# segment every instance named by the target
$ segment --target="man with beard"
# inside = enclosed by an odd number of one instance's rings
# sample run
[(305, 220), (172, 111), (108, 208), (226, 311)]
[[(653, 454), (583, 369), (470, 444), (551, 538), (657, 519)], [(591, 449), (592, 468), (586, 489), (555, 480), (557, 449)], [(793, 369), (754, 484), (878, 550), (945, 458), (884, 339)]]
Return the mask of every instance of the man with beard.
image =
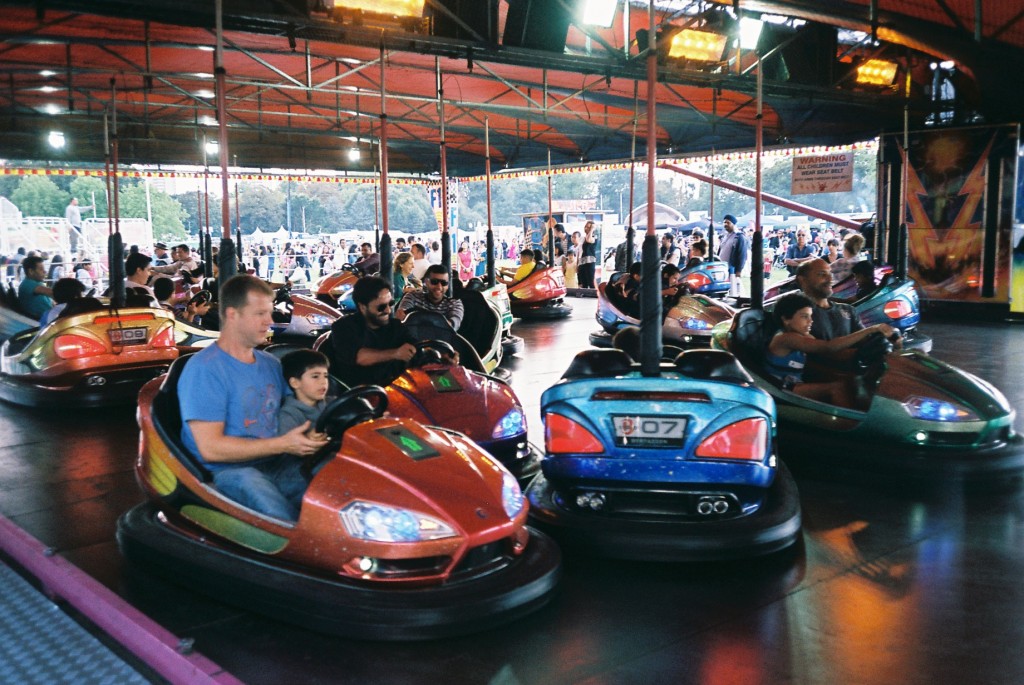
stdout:
[(388, 283), (379, 277), (367, 276), (358, 280), (353, 288), (353, 297), (357, 311), (342, 318), (333, 324), (327, 349), (321, 349), (331, 361), (331, 368), (344, 383), (355, 386), (365, 384), (386, 385), (399, 376), (416, 353), (415, 341), (404, 325), (392, 316), (393, 295)]

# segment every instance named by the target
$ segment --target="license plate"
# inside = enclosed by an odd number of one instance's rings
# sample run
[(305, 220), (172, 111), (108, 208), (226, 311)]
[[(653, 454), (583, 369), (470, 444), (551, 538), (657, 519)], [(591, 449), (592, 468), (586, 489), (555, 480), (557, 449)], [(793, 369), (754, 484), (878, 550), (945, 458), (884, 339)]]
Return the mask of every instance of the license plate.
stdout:
[(144, 327), (132, 328), (112, 329), (108, 331), (112, 345), (131, 345), (146, 344), (148, 337), (148, 329)]
[(687, 419), (682, 417), (644, 416), (630, 415), (632, 416), (613, 416), (616, 446), (633, 446), (648, 447), (681, 446), (684, 442)]

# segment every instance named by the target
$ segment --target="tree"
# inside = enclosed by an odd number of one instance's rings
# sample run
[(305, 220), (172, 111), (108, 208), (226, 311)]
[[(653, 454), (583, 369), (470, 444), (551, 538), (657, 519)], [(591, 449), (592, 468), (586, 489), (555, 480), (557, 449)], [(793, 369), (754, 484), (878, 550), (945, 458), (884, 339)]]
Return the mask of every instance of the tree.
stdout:
[(70, 200), (70, 194), (60, 190), (58, 186), (49, 178), (42, 176), (25, 176), (11, 195), (11, 200), (20, 210), (24, 216), (51, 217), (63, 217), (66, 207)]
[[(182, 220), (186, 217), (186, 212), (180, 203), (172, 197), (161, 191), (150, 189), (150, 202), (154, 236), (158, 238), (182, 239), (187, 236)], [(122, 189), (119, 194), (119, 210), (121, 218), (147, 218), (147, 208), (146, 189), (145, 185), (139, 184)]]
[(251, 233), (258, 228), (266, 232), (273, 232), (285, 224), (285, 195), (279, 188), (259, 183), (247, 183), (239, 187), (239, 211), (242, 225), (245, 233)]
[(78, 198), (80, 205), (95, 205), (96, 216), (101, 217), (108, 216), (106, 190), (106, 185), (104, 181), (95, 177), (77, 177), (70, 183), (70, 192), (72, 196)]

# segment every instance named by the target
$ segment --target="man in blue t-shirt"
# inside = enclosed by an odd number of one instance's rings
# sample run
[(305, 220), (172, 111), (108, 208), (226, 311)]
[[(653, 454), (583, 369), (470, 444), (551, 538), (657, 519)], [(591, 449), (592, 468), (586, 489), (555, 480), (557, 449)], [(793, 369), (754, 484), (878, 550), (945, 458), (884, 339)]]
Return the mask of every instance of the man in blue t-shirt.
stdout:
[(235, 275), (223, 285), (220, 296), (221, 332), (217, 342), (194, 355), (183, 371), (178, 384), (184, 446), (212, 472), (215, 487), (226, 496), (255, 511), (284, 520), (297, 520), (307, 482), (300, 470), (302, 459), (316, 453), (327, 441), (326, 436), (311, 431), (309, 421), (278, 437), (278, 413), (286, 387), (279, 361), (271, 355), (255, 348), (265, 341), (272, 319), (274, 292), (266, 283), (250, 275)]
[(18, 302), (22, 309), (30, 316), (38, 320), (42, 318), (54, 305), (51, 288), (45, 285), (46, 271), (42, 258), (37, 256), (30, 256), (23, 259), (22, 266), (25, 275), (18, 289)]

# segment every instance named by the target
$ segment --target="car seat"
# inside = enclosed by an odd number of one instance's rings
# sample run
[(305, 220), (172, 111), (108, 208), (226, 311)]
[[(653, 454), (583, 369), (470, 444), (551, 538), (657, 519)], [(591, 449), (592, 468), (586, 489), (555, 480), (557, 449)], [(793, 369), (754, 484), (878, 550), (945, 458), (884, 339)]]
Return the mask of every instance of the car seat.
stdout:
[(634, 367), (632, 360), (625, 352), (615, 349), (591, 349), (579, 352), (562, 375), (562, 379), (568, 380), (591, 377), (613, 377), (629, 373)]
[[(763, 367), (767, 346), (774, 332), (774, 320), (770, 313), (762, 309), (747, 309), (738, 313), (734, 319), (730, 332), (730, 350), (743, 366), (757, 371)], [(770, 374), (758, 374), (770, 380)]]
[(468, 288), (460, 293), (458, 298), (463, 304), (464, 314), (458, 333), (470, 343), (480, 356), (484, 356), (489, 352), (492, 342), (496, 336), (500, 334), (500, 321), (495, 313), (488, 304), (482, 293)]
[(206, 483), (212, 482), (212, 475), (209, 469), (192, 456), (185, 448), (181, 438), (183, 422), (181, 417), (178, 391), (177, 387), (183, 370), (192, 356), (181, 356), (172, 363), (153, 401), (151, 414), (154, 426), (161, 439), (188, 471), (200, 481)]
[(728, 352), (717, 350), (690, 350), (682, 353), (675, 358), (674, 365), (679, 372), (691, 378), (700, 380), (723, 381), (742, 385), (753, 384), (753, 379), (739, 363), (734, 356)]

